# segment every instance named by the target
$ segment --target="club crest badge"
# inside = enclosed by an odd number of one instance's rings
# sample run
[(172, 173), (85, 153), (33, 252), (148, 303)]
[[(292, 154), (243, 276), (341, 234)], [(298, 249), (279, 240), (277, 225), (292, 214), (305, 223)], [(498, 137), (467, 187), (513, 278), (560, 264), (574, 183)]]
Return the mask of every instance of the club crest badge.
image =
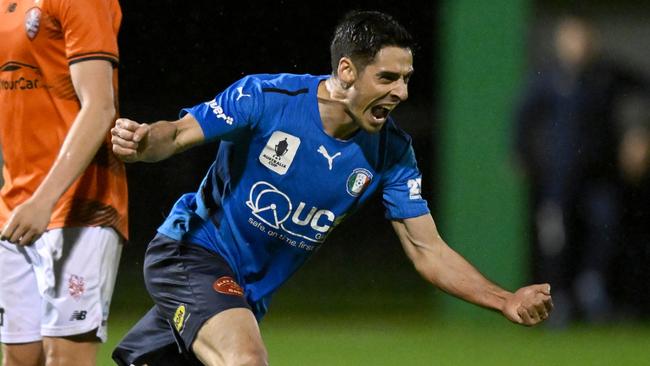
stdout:
[(301, 141), (298, 137), (289, 134), (281, 131), (274, 131), (259, 156), (259, 162), (271, 170), (281, 175), (285, 175), (293, 161)]
[(368, 170), (361, 168), (357, 168), (350, 174), (347, 180), (346, 185), (346, 190), (351, 196), (356, 197), (360, 195), (367, 187), (370, 183), (372, 179), (372, 174)]
[(42, 13), (41, 9), (38, 7), (33, 7), (26, 12), (25, 21), (25, 27), (26, 33), (29, 39), (32, 40), (36, 37), (40, 29)]
[(75, 275), (71, 275), (68, 281), (68, 291), (71, 297), (75, 299), (75, 300), (79, 300), (85, 291), (85, 282), (83, 277)]

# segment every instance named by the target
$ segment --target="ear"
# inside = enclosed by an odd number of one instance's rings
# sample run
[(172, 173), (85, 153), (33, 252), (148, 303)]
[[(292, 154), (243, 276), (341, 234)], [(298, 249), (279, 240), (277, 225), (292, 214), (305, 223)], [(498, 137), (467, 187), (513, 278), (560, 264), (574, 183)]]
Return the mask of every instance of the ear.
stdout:
[(338, 77), (340, 81), (342, 86), (346, 89), (350, 87), (356, 81), (357, 75), (357, 70), (351, 59), (347, 57), (342, 57), (339, 61), (337, 72), (338, 73)]

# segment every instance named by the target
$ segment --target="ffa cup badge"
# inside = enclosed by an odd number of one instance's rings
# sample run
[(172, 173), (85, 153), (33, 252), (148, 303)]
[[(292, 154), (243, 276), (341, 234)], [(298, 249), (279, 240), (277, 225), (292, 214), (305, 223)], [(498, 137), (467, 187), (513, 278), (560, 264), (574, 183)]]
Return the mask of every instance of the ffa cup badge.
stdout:
[(275, 131), (268, 140), (266, 145), (259, 156), (259, 162), (271, 170), (281, 175), (286, 174), (293, 161), (301, 141), (300, 138), (281, 131)]
[(32, 40), (35, 38), (39, 31), (40, 27), (42, 11), (39, 7), (33, 7), (26, 12), (25, 21), (25, 27), (26, 33), (29, 39)]

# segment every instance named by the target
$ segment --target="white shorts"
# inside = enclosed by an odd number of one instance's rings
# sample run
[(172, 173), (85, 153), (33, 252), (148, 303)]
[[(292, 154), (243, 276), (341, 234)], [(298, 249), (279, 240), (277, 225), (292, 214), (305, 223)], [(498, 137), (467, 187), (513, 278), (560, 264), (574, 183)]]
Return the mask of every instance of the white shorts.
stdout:
[(31, 246), (18, 246), (5, 241), (0, 241), (0, 342), (8, 344), (33, 342), (41, 340), (43, 336), (56, 337), (78, 335), (97, 329), (97, 337), (104, 343), (107, 336), (107, 322), (110, 302), (113, 291), (122, 248), (122, 239), (114, 229), (105, 227), (76, 227), (74, 228), (53, 229), (46, 232)]

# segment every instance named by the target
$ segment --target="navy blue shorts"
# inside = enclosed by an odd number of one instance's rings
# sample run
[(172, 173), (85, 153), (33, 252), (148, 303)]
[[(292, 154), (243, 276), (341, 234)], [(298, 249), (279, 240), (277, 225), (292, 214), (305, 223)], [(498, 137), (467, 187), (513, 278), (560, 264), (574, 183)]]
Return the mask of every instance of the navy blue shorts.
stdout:
[(111, 356), (121, 366), (148, 364), (150, 366), (179, 365), (201, 365), (191, 350), (191, 346), (201, 326), (214, 315), (230, 308), (250, 308), (242, 289), (237, 283), (233, 271), (221, 256), (198, 245), (176, 241), (159, 233), (150, 243), (146, 252), (144, 264), (144, 274), (146, 287), (155, 304), (153, 308), (132, 328), (118, 345)]

